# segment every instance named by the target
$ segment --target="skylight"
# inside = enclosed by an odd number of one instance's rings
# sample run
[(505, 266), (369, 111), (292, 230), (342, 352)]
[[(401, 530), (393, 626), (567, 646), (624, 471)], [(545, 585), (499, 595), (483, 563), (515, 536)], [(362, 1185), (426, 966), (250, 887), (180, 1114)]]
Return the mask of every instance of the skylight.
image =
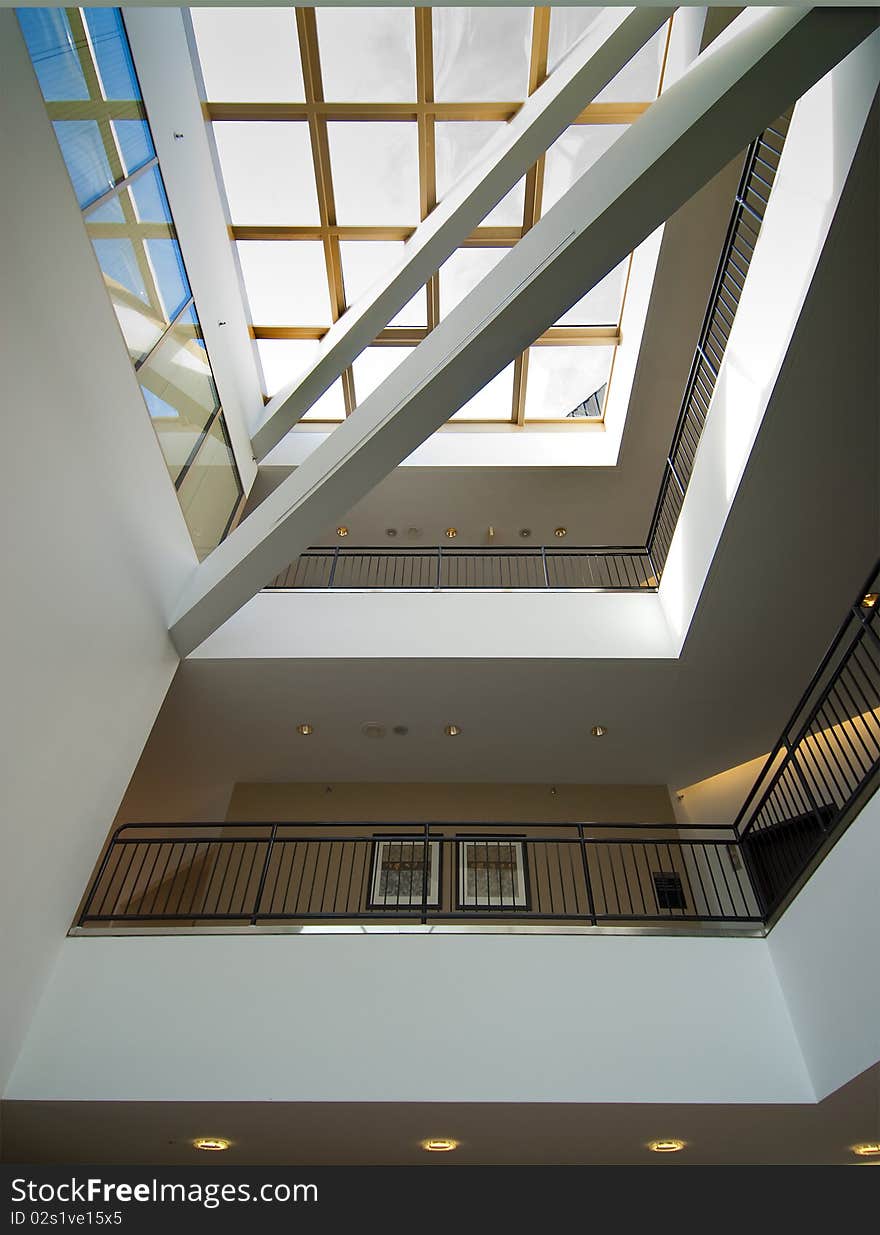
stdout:
[[(590, 8), (500, 8), (193, 9), (191, 15), (230, 219), (267, 398), (297, 378), (330, 326), (399, 258), (402, 245), (603, 10)], [(669, 23), (631, 61), (518, 184), (490, 211), (475, 232), (303, 419), (313, 424), (342, 421), (463, 298), (646, 108), (660, 90)], [(630, 265), (627, 259), (567, 312), (543, 337), (451, 418), (494, 425), (560, 422), (576, 432), (586, 419), (571, 412), (610, 383)]]

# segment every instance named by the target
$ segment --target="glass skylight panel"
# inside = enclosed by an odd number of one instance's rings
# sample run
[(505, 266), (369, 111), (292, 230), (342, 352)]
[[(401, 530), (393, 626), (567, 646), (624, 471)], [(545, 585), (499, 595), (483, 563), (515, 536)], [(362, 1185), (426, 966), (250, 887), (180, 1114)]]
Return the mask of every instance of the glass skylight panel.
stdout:
[(530, 8), (436, 8), (432, 9), (435, 98), (439, 101), (511, 101), (524, 99), (528, 91), (532, 12)]
[(588, 326), (593, 325), (615, 325), (619, 324), (629, 260), (627, 257), (557, 321), (556, 325)]
[(141, 96), (119, 8), (83, 8), (82, 13), (100, 80), (104, 98), (111, 100), (139, 100)]
[(113, 187), (114, 180), (97, 122), (90, 120), (56, 120), (53, 126), (79, 205), (83, 207)]
[[(147, 291), (144, 274), (138, 261), (135, 245), (128, 237), (103, 238), (93, 235), (92, 243), (131, 358), (134, 363), (140, 362), (157, 342), (165, 329), (166, 323), (158, 304), (153, 304)], [(143, 258), (146, 269), (148, 265)]]
[(604, 11), (602, 7), (594, 7), (573, 6), (571, 7), (553, 7), (551, 11), (548, 46), (548, 73), (556, 68), (563, 57), (590, 27), (594, 25)]
[(323, 247), (320, 241), (242, 241), (237, 244), (240, 263), (253, 323), (262, 326), (294, 325), (301, 326), (330, 326), (332, 319)]
[(509, 251), (503, 248), (468, 248), (457, 249), (440, 269), (440, 306), (441, 316), (445, 316), (463, 300)]
[(223, 536), (237, 506), (242, 490), (222, 413), (212, 423), (197, 457), (187, 472), (178, 489), (179, 501), (198, 557), (202, 559), (212, 550)]
[(197, 47), (208, 100), (220, 102), (303, 102), (305, 97), (294, 7), (212, 8), (197, 7), (189, 10), (196, 36)]
[(628, 127), (620, 125), (589, 125), (579, 124), (570, 126), (549, 149), (546, 154), (543, 196), (543, 213), (547, 213), (582, 174), (587, 171)]
[(171, 321), (191, 295), (177, 239), (150, 238), (144, 242), (150, 261), (166, 320)]
[[(138, 220), (143, 222), (171, 224), (171, 216), (161, 176), (156, 166), (132, 181), (129, 191), (133, 200)], [(94, 214), (89, 220), (94, 220)]]
[[(399, 261), (404, 247), (403, 242), (385, 241), (355, 241), (340, 243), (346, 301), (348, 305), (354, 304)], [(399, 325), (427, 327), (426, 299), (424, 291), (420, 291), (389, 322), (390, 327)]]
[[(504, 122), (489, 122), (452, 121), (436, 123), (435, 130), (437, 196), (441, 200), (465, 173), (484, 156), (490, 143), (505, 126)], [(483, 220), (483, 225), (508, 226), (522, 226), (524, 206), (524, 181), (520, 180)]]
[(155, 153), (148, 124), (145, 120), (113, 120), (113, 127), (120, 152), (122, 157), (123, 169), (127, 176), (132, 173), (153, 157)]
[(19, 8), (16, 13), (44, 98), (48, 101), (89, 99), (89, 92), (76, 51), (66, 11), (60, 8)]
[[(266, 386), (266, 394), (271, 397), (292, 384), (315, 357), (318, 347), (318, 340), (258, 340), (257, 346)], [(341, 381), (336, 381), (302, 418), (306, 420), (328, 420), (341, 421), (346, 415)]]
[(596, 97), (596, 102), (649, 102), (657, 97), (667, 36), (667, 25), (664, 25)]
[(213, 126), (232, 223), (258, 225), (313, 225), (320, 222), (308, 128), (304, 122), (216, 122)]
[(328, 132), (337, 220), (340, 225), (416, 225), (420, 218), (417, 125), (413, 122), (330, 122)]
[(608, 382), (614, 351), (614, 346), (568, 346), (558, 347), (542, 345), (530, 348), (526, 393), (525, 420), (545, 420), (564, 419), (580, 404)]
[(365, 349), (355, 360), (353, 366), (355, 389), (358, 404), (362, 403), (398, 366), (411, 352), (411, 348), (391, 346), (372, 346)]
[(87, 226), (87, 230), (92, 230), (92, 225), (100, 223), (122, 223), (126, 222), (120, 199), (118, 194), (109, 198), (99, 206), (83, 213)]
[(324, 98), (332, 102), (415, 101), (416, 95), (415, 40), (413, 10), (409, 8), (346, 8), (316, 8), (316, 15)]
[(476, 421), (509, 422), (512, 417), (513, 383), (513, 365), (511, 364), (488, 383), (467, 402), (451, 419), (465, 421)]

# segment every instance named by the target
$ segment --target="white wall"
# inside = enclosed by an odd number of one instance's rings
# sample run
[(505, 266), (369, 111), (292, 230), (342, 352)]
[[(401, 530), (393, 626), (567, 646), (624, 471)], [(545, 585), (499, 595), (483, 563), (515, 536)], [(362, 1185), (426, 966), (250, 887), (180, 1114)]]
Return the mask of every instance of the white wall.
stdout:
[(767, 937), (769, 949), (797, 1030), (797, 1035), (819, 1099), (880, 1060), (880, 906), (877, 891), (880, 868), (880, 794), (875, 795)]
[(70, 938), (38, 1012), (6, 1096), (12, 1099), (367, 1101), (751, 1102), (812, 1103), (814, 1095), (763, 939), (457, 935), (261, 935), (255, 937)]
[(3, 801), (0, 874), (0, 1093), (100, 847), (178, 662), (167, 636), (167, 611), (197, 561), (88, 239), (13, 13), (0, 11), (0, 69), (4, 98), (0, 116), (0, 159), (4, 185), (0, 200), (0, 261), (4, 274), (4, 319), (0, 337), (0, 387), (3, 406), (4, 595), (0, 615), (2, 625)]

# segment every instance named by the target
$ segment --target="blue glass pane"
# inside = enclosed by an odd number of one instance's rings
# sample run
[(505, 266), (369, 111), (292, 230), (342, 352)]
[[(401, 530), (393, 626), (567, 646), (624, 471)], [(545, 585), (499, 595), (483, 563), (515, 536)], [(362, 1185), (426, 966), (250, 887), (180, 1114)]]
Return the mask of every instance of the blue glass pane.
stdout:
[(149, 299), (138, 266), (133, 245), (129, 239), (94, 239), (93, 244), (103, 273), (108, 280), (126, 289), (148, 305)]
[(144, 222), (173, 224), (159, 169), (155, 167), (140, 176), (131, 184), (130, 189), (135, 205), (139, 221)]
[(87, 224), (96, 223), (124, 223), (126, 220), (118, 194), (116, 194), (100, 206), (85, 213), (85, 220)]
[(154, 156), (154, 150), (147, 122), (143, 120), (115, 120), (113, 124), (122, 157), (125, 173), (130, 174)]
[(141, 97), (121, 16), (118, 9), (91, 8), (83, 10), (100, 76), (105, 98), (117, 100), (139, 100)]
[(142, 383), (141, 390), (151, 417), (155, 419), (179, 419), (180, 414), (177, 409), (156, 394)]
[(191, 295), (178, 243), (172, 239), (152, 239), (145, 242), (153, 268), (160, 295), (164, 305), (167, 318), (172, 319)]
[(88, 99), (89, 92), (77, 57), (69, 24), (64, 9), (29, 8), (17, 10), (18, 19), (44, 98), (50, 101)]
[(63, 120), (54, 122), (54, 128), (80, 207), (84, 206), (111, 188), (114, 183), (97, 122), (90, 120)]

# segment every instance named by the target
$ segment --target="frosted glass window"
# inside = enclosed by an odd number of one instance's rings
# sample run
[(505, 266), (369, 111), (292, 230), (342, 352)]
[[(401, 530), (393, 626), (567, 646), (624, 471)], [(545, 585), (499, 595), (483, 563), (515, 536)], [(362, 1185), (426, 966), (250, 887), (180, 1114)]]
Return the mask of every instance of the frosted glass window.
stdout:
[(213, 126), (232, 223), (259, 225), (311, 225), (320, 222), (308, 128), (305, 122), (220, 122)]
[(346, 8), (316, 8), (319, 49), (322, 72), (324, 99), (335, 102), (412, 101), (416, 99), (415, 42), (413, 11), (408, 8)]
[(608, 381), (614, 350), (614, 346), (576, 346), (558, 347), (538, 346), (530, 349), (526, 395), (525, 416), (527, 420), (565, 419), (571, 411)]
[(417, 129), (415, 122), (338, 122), (327, 124), (337, 220), (342, 225), (380, 225), (417, 224), (420, 218)]
[(557, 325), (615, 325), (619, 323), (626, 277), (629, 263), (628, 257), (613, 270), (558, 320)]
[(649, 102), (657, 97), (661, 69), (667, 34), (667, 28), (665, 24), (657, 33), (629, 62), (596, 97), (596, 102)]
[(238, 252), (253, 323), (265, 326), (289, 325), (312, 326), (329, 326), (332, 318), (323, 247), (319, 241), (238, 241)]
[(190, 8), (207, 98), (212, 101), (239, 102), (304, 102), (303, 79), (294, 11), (292, 7), (214, 8)]
[(556, 68), (563, 57), (590, 27), (594, 25), (604, 11), (603, 7), (594, 7), (573, 6), (571, 7), (552, 7), (551, 12), (548, 47), (548, 73)]
[(513, 365), (511, 364), (488, 383), (463, 406), (451, 419), (456, 420), (480, 420), (504, 422), (512, 419), (513, 382)]
[(353, 367), (356, 395), (359, 405), (382, 384), (381, 383), (411, 354), (412, 349), (403, 347), (368, 347), (355, 359)]
[[(435, 126), (436, 174), (438, 200), (442, 199), (470, 168), (486, 154), (487, 149), (505, 125), (501, 122), (438, 122)], [(524, 210), (524, 181), (520, 181), (490, 212), (483, 221), (485, 225), (508, 226), (522, 226)]]
[(442, 267), (440, 273), (440, 304), (441, 316), (445, 316), (465, 298), (505, 255), (508, 250), (501, 248), (468, 248), (457, 249)]
[[(350, 306), (361, 297), (400, 260), (404, 247), (403, 242), (365, 241), (340, 243), (346, 301)], [(419, 291), (392, 320), (388, 324), (426, 327), (427, 321), (425, 291)]]
[(568, 128), (549, 149), (546, 154), (543, 196), (543, 213), (547, 212), (564, 194), (581, 174), (593, 165), (617, 139), (626, 130), (627, 126), (604, 125), (573, 125)]
[(523, 100), (527, 95), (531, 37), (531, 10), (527, 8), (433, 8), (433, 51), (435, 82), (435, 96), (438, 101), (502, 101)]
[[(292, 384), (315, 357), (319, 342), (311, 340), (259, 340), (257, 345), (266, 385), (266, 392), (270, 397)], [(303, 419), (314, 420), (342, 420), (346, 416), (341, 381), (337, 381), (313, 406)]]

